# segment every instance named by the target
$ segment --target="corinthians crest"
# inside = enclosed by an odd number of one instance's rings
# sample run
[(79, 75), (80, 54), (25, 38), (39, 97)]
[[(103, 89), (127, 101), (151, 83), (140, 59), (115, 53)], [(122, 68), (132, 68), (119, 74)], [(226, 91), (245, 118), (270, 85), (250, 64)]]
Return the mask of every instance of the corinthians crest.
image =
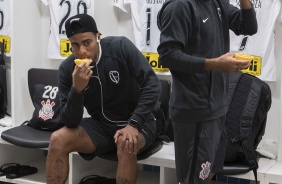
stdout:
[(204, 179), (208, 178), (209, 174), (210, 174), (211, 164), (210, 162), (205, 162), (207, 163), (204, 163), (201, 165), (202, 169), (199, 175), (199, 179), (200, 177), (202, 180), (206, 180)]
[(55, 104), (55, 102), (51, 102), (50, 104), (50, 100), (49, 98), (46, 102), (46, 104), (44, 100), (41, 102), (42, 106), (41, 110), (39, 112), (39, 117), (43, 119), (45, 121), (49, 119), (52, 119), (54, 114), (53, 107)]

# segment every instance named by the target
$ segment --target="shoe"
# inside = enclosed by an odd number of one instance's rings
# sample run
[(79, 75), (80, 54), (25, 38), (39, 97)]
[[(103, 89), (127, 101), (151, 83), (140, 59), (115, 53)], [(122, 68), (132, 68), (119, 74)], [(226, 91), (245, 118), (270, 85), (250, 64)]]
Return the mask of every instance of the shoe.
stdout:
[(20, 166), (20, 164), (16, 163), (9, 163), (2, 165), (0, 168), (0, 176), (5, 176), (5, 175), (10, 173), (12, 172)]
[(36, 167), (32, 167), (27, 165), (20, 165), (11, 172), (7, 174), (6, 173), (6, 178), (11, 179), (13, 179), (29, 175), (34, 174), (38, 172), (38, 169)]
[(88, 176), (87, 176), (81, 179), (80, 183), (78, 184), (116, 184), (116, 179), (114, 178), (107, 178), (102, 176), (94, 175), (90, 175)]

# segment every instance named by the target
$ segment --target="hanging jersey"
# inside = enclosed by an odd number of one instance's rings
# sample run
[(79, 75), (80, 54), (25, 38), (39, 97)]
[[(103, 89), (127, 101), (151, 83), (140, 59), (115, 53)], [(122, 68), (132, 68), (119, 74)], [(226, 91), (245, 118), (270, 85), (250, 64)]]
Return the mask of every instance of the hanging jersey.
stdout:
[(10, 12), (11, 6), (11, 0), (1, 0), (0, 3), (0, 42), (4, 43), (4, 49), (6, 56), (11, 56), (11, 51), (10, 53), (11, 45), (11, 26), (10, 22), (11, 22), (10, 18), (11, 16)]
[[(256, 67), (260, 64), (253, 60), (252, 66), (247, 70), (255, 70), (261, 68), (259, 79), (266, 81), (276, 81), (276, 65), (274, 51), (275, 38), (274, 40), (275, 34), (274, 30), (275, 28), (275, 23), (280, 11), (281, 5), (281, 0), (252, 0), (253, 5), (256, 11), (256, 15), (258, 23), (258, 30), (256, 34), (251, 36), (245, 36), (243, 35), (237, 36), (230, 30), (230, 48), (231, 52), (238, 52), (257, 56), (261, 58), (261, 67)], [(231, 3), (239, 8), (239, 0), (231, 0), (230, 3)]]
[(77, 14), (81, 14), (85, 13), (94, 16), (94, 12), (93, 3), (94, 5), (93, 0), (59, 0), (61, 1), (55, 0), (40, 0), (47, 6), (49, 6), (51, 18), (50, 21), (51, 21), (50, 26), (50, 32), (48, 46), (48, 55), (47, 53), (48, 58), (53, 59), (64, 59), (70, 55), (71, 54), (72, 54), (70, 42), (66, 36), (65, 29), (65, 22), (68, 18)]
[(163, 68), (158, 62), (158, 58), (159, 56), (157, 52), (157, 48), (159, 44), (160, 38), (160, 31), (157, 25), (157, 15), (163, 4), (166, 0), (114, 0), (114, 5), (120, 9), (125, 12), (131, 12), (131, 16), (133, 25), (134, 37), (134, 42), (137, 47), (145, 56), (153, 68), (155, 72), (165, 74), (171, 74), (167, 68)]

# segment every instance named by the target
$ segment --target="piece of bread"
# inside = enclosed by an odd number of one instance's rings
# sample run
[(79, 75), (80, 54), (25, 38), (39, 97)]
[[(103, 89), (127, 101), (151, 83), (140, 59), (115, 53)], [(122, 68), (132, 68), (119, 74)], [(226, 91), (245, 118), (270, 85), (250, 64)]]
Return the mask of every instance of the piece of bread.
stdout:
[(250, 61), (254, 59), (254, 56), (246, 54), (240, 53), (236, 53), (235, 56), (236, 59), (239, 60), (245, 60)]
[(81, 63), (89, 61), (89, 59), (87, 58), (83, 59), (75, 59), (74, 61), (76, 65), (80, 65)]

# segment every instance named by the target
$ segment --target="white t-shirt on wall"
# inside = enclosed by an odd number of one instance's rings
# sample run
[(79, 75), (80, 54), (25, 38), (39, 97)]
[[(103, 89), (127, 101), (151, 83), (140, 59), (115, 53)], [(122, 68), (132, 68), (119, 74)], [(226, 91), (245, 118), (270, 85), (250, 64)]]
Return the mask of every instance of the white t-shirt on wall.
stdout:
[(134, 36), (134, 40), (135, 44), (140, 51), (145, 52), (152, 52), (157, 53), (157, 46), (159, 45), (160, 31), (158, 28), (157, 23), (157, 15), (163, 4), (164, 0), (114, 0), (114, 6), (118, 7), (119, 8), (125, 12), (130, 12), (131, 9), (131, 14), (133, 26)]
[(157, 73), (161, 73), (167, 75), (171, 73), (166, 69), (161, 67), (158, 63), (158, 57), (157, 48), (159, 44), (160, 40), (160, 31), (157, 25), (157, 15), (163, 4), (166, 0), (114, 0), (114, 6), (117, 7), (126, 13), (131, 12), (131, 16), (133, 25), (134, 37), (134, 42), (137, 47), (146, 57), (149, 61), (153, 68)]
[(5, 52), (6, 56), (11, 56), (11, 50), (10, 52), (11, 46), (11, 13), (11, 0), (1, 0), (0, 3), (0, 42), (4, 43)]
[(45, 4), (43, 5), (49, 6), (51, 18), (50, 19), (50, 33), (48, 47), (48, 52), (47, 57), (51, 59), (64, 59), (69, 56), (72, 52), (71, 47), (66, 36), (65, 29), (65, 22), (68, 18), (77, 14), (81, 14), (86, 13), (94, 17), (94, 1), (92, 0), (59, 0), (61, 1), (55, 0), (40, 0)]
[[(231, 52), (239, 52), (259, 56), (262, 58), (262, 64), (261, 75), (257, 77), (265, 81), (276, 81), (276, 65), (274, 52), (275, 42), (275, 33), (274, 31), (275, 27), (275, 23), (279, 14), (281, 6), (281, 0), (258, 0), (252, 1), (255, 9), (258, 23), (258, 31), (255, 35), (249, 36), (244, 37), (243, 35), (237, 36), (230, 30), (230, 48)], [(239, 0), (232, 0), (229, 2), (238, 7), (239, 7)]]

